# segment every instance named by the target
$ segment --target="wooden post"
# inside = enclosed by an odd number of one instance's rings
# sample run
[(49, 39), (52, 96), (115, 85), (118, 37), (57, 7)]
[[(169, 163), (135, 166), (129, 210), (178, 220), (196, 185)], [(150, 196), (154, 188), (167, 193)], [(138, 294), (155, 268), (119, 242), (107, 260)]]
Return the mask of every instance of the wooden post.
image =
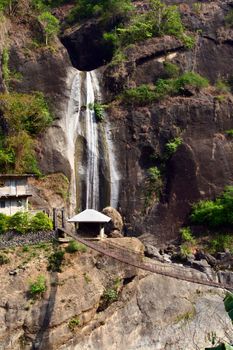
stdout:
[(65, 210), (63, 207), (61, 210), (61, 214), (62, 218), (61, 216), (62, 222), (62, 228), (65, 229)]
[(57, 228), (57, 209), (55, 208), (53, 208), (53, 228), (56, 232)]

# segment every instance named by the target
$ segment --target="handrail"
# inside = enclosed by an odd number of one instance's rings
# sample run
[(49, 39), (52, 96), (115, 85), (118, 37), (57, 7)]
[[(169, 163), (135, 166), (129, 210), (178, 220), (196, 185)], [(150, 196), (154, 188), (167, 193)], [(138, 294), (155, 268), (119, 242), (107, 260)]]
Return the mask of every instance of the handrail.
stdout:
[[(144, 255), (134, 252), (132, 256), (125, 253), (131, 251), (125, 247), (118, 247), (121, 245), (117, 244), (114, 248), (114, 244), (106, 239), (97, 241), (100, 243), (96, 243), (92, 241), (88, 241), (82, 238), (72, 234), (68, 233), (72, 238), (92, 249), (107, 256), (111, 257), (119, 261), (138, 268), (158, 274), (176, 279), (199, 284), (228, 290), (233, 291), (233, 286), (227, 284), (201, 279), (194, 277), (187, 276), (187, 270), (176, 265), (172, 265), (173, 269), (181, 270), (178, 272), (165, 270), (171, 268), (171, 265), (163, 263), (159, 264), (150, 259), (145, 260)], [(111, 251), (107, 249), (112, 246)], [(119, 252), (113, 250), (115, 247)], [(119, 254), (121, 250), (122, 255)], [(208, 277), (204, 274), (205, 278)], [(180, 275), (182, 269), (182, 275)], [(191, 273), (191, 271), (188, 272)]]

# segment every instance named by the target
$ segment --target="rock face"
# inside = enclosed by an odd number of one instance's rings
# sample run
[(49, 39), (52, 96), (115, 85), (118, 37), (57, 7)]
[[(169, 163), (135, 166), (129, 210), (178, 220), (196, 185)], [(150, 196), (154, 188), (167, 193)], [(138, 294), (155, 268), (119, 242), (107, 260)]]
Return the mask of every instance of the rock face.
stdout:
[[(167, 98), (153, 105), (149, 104), (145, 107), (116, 105), (109, 113), (114, 129), (114, 137), (117, 141), (117, 156), (122, 176), (120, 199), (120, 207), (125, 222), (132, 224), (131, 234), (135, 235), (150, 233), (152, 237), (146, 241), (151, 243), (162, 242), (176, 238), (181, 224), (186, 224), (192, 204), (200, 199), (215, 198), (228, 185), (232, 185), (233, 168), (232, 163), (232, 140), (226, 135), (225, 131), (233, 128), (232, 118), (233, 108), (231, 94), (220, 97), (221, 92), (216, 92), (213, 88), (201, 93), (189, 90), (187, 96)], [(163, 61), (175, 64), (180, 67), (180, 72), (193, 70), (208, 78), (211, 84), (215, 84), (218, 79), (222, 80), (230, 78), (233, 54), (232, 37), (232, 30), (225, 27), (225, 17), (230, 9), (230, 1), (213, 1), (200, 4), (200, 11), (196, 11), (193, 4), (183, 4), (177, 1), (168, 1), (169, 4), (179, 3), (185, 25), (192, 31), (201, 30), (196, 36), (197, 44), (193, 50), (187, 50), (180, 41), (171, 37), (156, 38), (150, 39), (126, 50), (127, 62), (120, 65), (106, 67), (104, 74), (104, 81), (107, 91), (106, 98), (112, 99), (116, 93), (120, 93), (124, 89), (140, 85), (153, 83), (159, 78), (168, 78)], [(163, 195), (155, 197), (148, 207), (147, 203), (147, 190), (146, 186), (149, 167), (161, 166), (163, 174)], [(183, 141), (181, 146), (177, 150), (166, 162), (161, 162), (165, 154), (165, 144), (176, 137), (181, 137)]]
[[(208, 338), (212, 333), (216, 334), (216, 340), (227, 340), (233, 336), (231, 321), (224, 309), (223, 300), (224, 292), (220, 290), (149, 273), (143, 273), (132, 267), (112, 259), (90, 251), (84, 253), (66, 254), (61, 273), (47, 271), (48, 260), (47, 256), (53, 253), (52, 247), (48, 245), (37, 250), (30, 246), (28, 251), (18, 248), (8, 254), (9, 263), (1, 267), (0, 275), (3, 286), (0, 307), (0, 349), (9, 350), (29, 349), (68, 350), (75, 349), (104, 350), (123, 349), (177, 350), (203, 348), (211, 344)], [(30, 281), (34, 281), (39, 274), (46, 277), (47, 290), (42, 298), (37, 298), (33, 301), (28, 293)], [(100, 310), (101, 301), (115, 289), (119, 295), (113, 303), (109, 302)], [(141, 250), (141, 243), (134, 240), (131, 246)], [(124, 237), (120, 241), (124, 244)], [(128, 246), (127, 240), (124, 245)], [(204, 274), (197, 272), (200, 276)]]
[(123, 221), (121, 216), (119, 212), (115, 209), (111, 207), (107, 207), (102, 210), (103, 214), (107, 215), (107, 216), (111, 217), (112, 220), (108, 223), (106, 224), (105, 229), (106, 234), (111, 236), (113, 233), (116, 237), (117, 234), (122, 235), (123, 225)]

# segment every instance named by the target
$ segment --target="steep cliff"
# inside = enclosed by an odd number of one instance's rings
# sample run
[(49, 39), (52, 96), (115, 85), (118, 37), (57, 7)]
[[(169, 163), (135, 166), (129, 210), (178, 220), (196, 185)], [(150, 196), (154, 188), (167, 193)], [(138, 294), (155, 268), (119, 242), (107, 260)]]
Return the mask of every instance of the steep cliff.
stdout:
[[(224, 291), (149, 273), (143, 273), (132, 267), (118, 262), (112, 259), (90, 251), (85, 252), (65, 253), (62, 265), (56, 265), (63, 272), (48, 272), (46, 267), (56, 260), (47, 259), (55, 252), (50, 244), (41, 245), (12, 249), (7, 254), (9, 262), (1, 267), (1, 281), (3, 286), (0, 309), (0, 348), (5, 350), (32, 349), (91, 349), (95, 350), (114, 349), (191, 349), (202, 349), (213, 341), (226, 340), (232, 339), (232, 325), (224, 309), (223, 301)], [(32, 293), (31, 283), (36, 281), (38, 276), (43, 276), (47, 290), (41, 294)], [(130, 244), (132, 249), (141, 249), (141, 243), (133, 238)], [(192, 275), (200, 278), (204, 274), (192, 271)], [(127, 246), (129, 241), (121, 243)]]
[[(106, 22), (97, 18), (73, 22), (72, 27), (66, 21), (66, 6), (53, 9), (54, 14), (60, 18), (63, 24), (60, 40), (54, 39), (52, 47), (38, 46), (36, 39), (43, 34), (42, 27), (29, 16), (25, 20), (17, 16), (9, 16), (1, 23), (0, 49), (9, 48), (9, 71), (20, 73), (21, 79), (11, 79), (10, 84), (13, 91), (24, 93), (35, 91), (42, 91), (48, 100), (54, 115), (53, 125), (37, 137), (37, 159), (43, 174), (62, 173), (70, 180), (73, 170), (68, 155), (66, 120), (73, 79), (76, 71), (71, 67), (71, 63), (80, 70), (91, 70), (99, 67), (98, 75), (104, 78), (100, 80), (104, 103), (108, 103), (107, 117), (111, 123), (111, 132), (121, 180), (118, 206), (126, 222), (126, 234), (132, 235), (151, 234), (150, 240), (161, 242), (176, 238), (180, 227), (187, 223), (191, 205), (200, 199), (214, 198), (228, 185), (232, 184), (232, 139), (225, 132), (232, 129), (232, 97), (229, 85), (224, 87), (225, 82), (231, 81), (232, 53), (232, 28), (227, 23), (226, 18), (231, 9), (231, 0), (198, 2), (165, 1), (169, 5), (174, 4), (178, 6), (186, 33), (192, 36), (194, 45), (187, 45), (182, 38), (169, 35), (162, 35), (128, 45), (123, 51), (123, 57), (115, 56), (113, 44), (103, 39), (103, 34), (112, 30), (121, 21), (118, 17)], [(164, 96), (156, 100), (129, 104), (119, 96), (126, 90), (148, 84), (153, 87), (159, 79), (170, 79), (173, 74), (181, 76), (185, 71), (198, 73), (209, 80), (209, 86), (201, 90), (188, 84), (177, 94)], [(159, 192), (148, 190), (150, 169), (157, 167), (161, 174)], [(167, 144), (177, 138), (181, 139), (181, 143), (174, 154), (166, 155)], [(147, 3), (134, 2), (139, 13), (148, 10)], [(86, 140), (77, 146), (85, 149)], [(68, 206), (68, 202), (61, 202), (59, 206)], [(1, 81), (1, 89), (5, 90), (5, 84)], [(109, 189), (105, 188), (101, 191), (107, 193)], [(80, 159), (76, 159), (78, 168)], [(85, 184), (80, 191), (85, 191)], [(103, 175), (103, 168), (99, 173)], [(43, 201), (43, 196), (38, 202)]]

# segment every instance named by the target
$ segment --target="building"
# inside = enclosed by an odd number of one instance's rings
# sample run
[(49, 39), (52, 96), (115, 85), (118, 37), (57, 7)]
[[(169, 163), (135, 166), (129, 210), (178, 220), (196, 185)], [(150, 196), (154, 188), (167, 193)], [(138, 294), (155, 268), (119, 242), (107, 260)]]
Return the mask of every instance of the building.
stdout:
[(33, 175), (27, 175), (5, 174), (0, 174), (0, 213), (8, 215), (12, 215), (19, 211), (28, 211), (28, 199), (31, 195), (28, 188), (28, 178)]
[(77, 234), (85, 238), (97, 238), (95, 237), (103, 238), (105, 237), (104, 232), (104, 227), (105, 223), (111, 222), (111, 218), (93, 209), (87, 209), (82, 212), (81, 213), (76, 215), (72, 218), (67, 221), (69, 222), (73, 222), (76, 226)]

